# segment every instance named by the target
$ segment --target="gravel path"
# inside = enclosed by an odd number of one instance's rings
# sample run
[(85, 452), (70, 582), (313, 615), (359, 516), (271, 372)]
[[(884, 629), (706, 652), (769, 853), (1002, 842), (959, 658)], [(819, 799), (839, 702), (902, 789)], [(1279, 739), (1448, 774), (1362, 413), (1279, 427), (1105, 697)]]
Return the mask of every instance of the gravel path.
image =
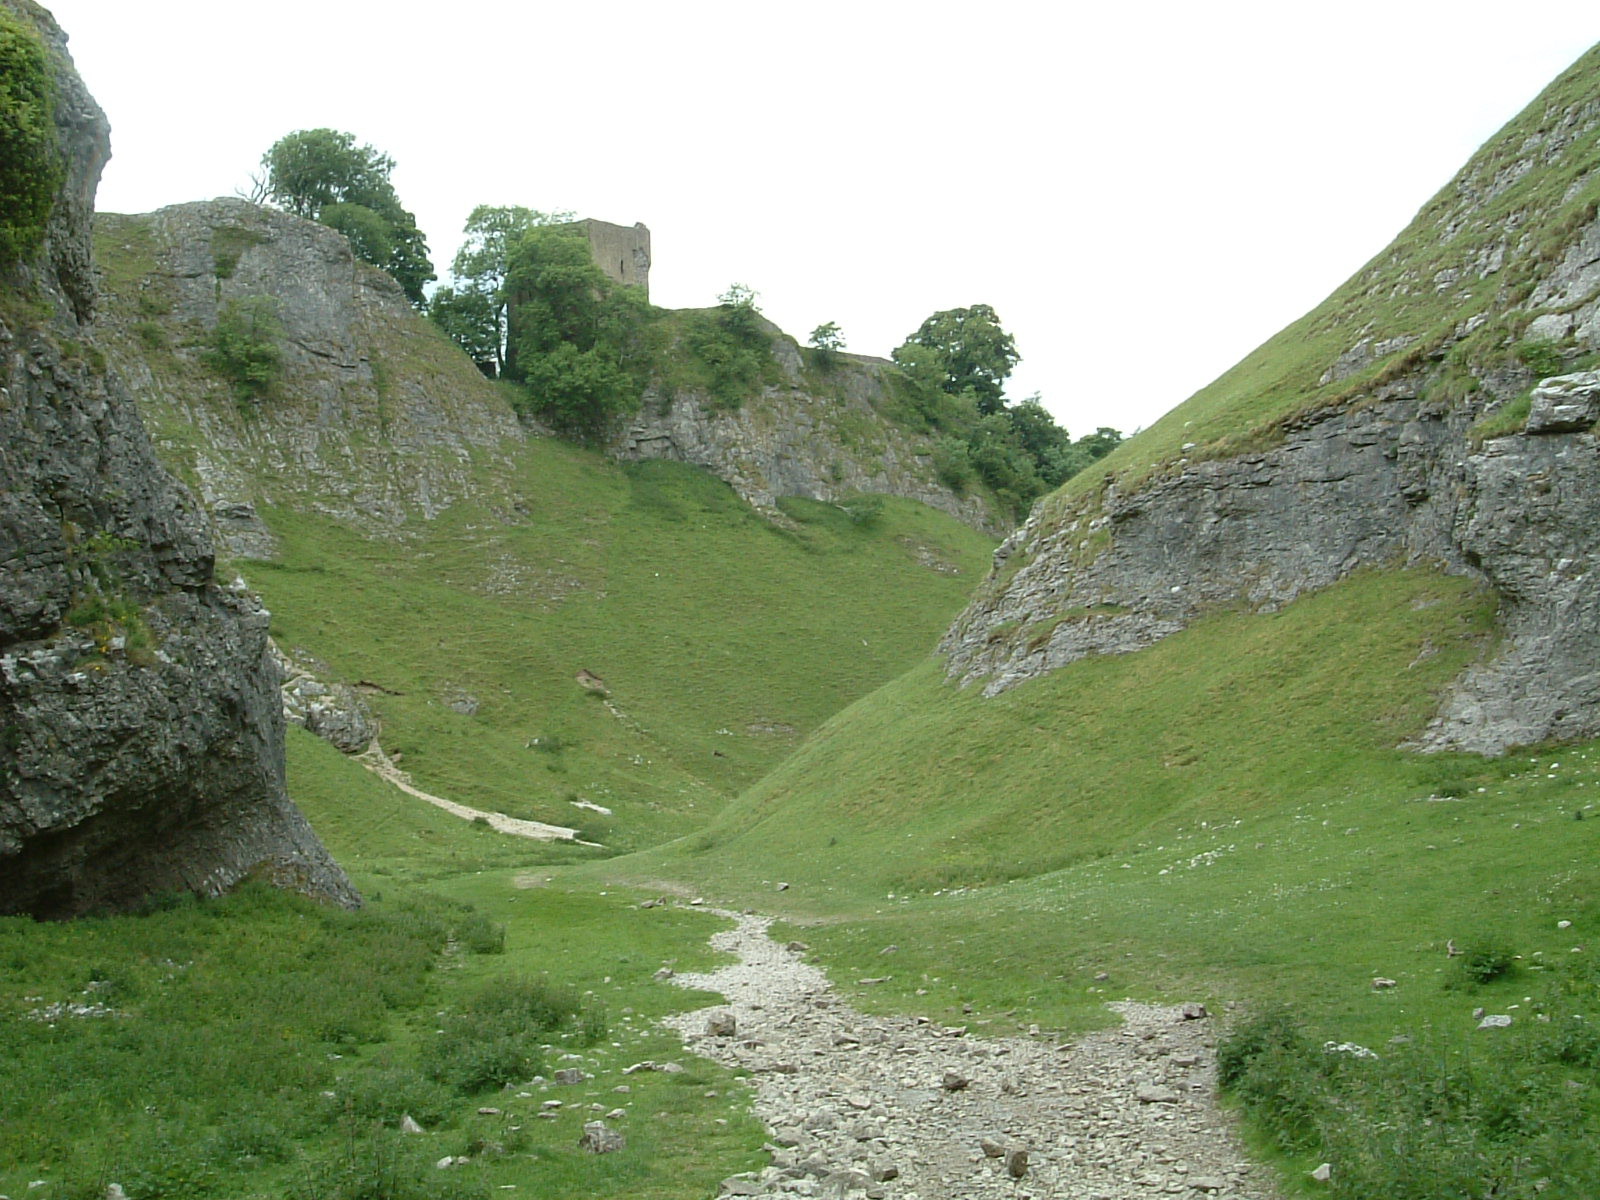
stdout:
[(710, 973), (676, 975), (676, 983), (720, 992), (728, 1003), (669, 1019), (693, 1051), (746, 1073), (756, 1089), (756, 1113), (772, 1130), (773, 1167), (723, 1182), (723, 1195), (901, 1200), (1136, 1200), (1165, 1195), (1224, 1200), (1270, 1200), (1277, 1195), (1266, 1169), (1250, 1164), (1214, 1102), (1213, 1019), (1185, 1019), (1184, 1010), (1125, 1002), (1114, 1006), (1126, 1024), (1066, 1043), (1037, 1038), (980, 1039), (921, 1019), (865, 1016), (837, 998), (824, 974), (767, 935), (770, 918), (726, 913), (738, 925), (711, 938), (714, 948), (736, 954), (740, 961)]
[(355, 759), (372, 772), (403, 792), (465, 820), (483, 819), (497, 832), (538, 840), (571, 840), (581, 845), (594, 846), (599, 844), (576, 839), (577, 829), (536, 821), (513, 818), (501, 813), (476, 809), (423, 791), (413, 785), (408, 774), (401, 770), (384, 752), (375, 738), (367, 750)]

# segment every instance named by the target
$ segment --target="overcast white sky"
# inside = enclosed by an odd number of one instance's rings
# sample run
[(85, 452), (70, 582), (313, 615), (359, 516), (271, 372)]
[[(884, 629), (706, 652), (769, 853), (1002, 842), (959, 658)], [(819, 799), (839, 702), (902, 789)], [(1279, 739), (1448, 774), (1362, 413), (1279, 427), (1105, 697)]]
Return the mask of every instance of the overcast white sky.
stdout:
[(325, 126), (349, 131), (395, 158), (394, 182), (445, 274), (468, 212), (479, 202), (559, 209), (653, 230), (652, 300), (667, 307), (708, 305), (735, 280), (757, 289), (764, 312), (802, 340), (821, 321), (838, 321), (853, 351), (885, 355), (934, 311), (985, 302), (996, 309), (1024, 356), (1008, 390), (1016, 398), (1037, 391), (1073, 434), (1147, 425), (1316, 302), (1386, 244), (1477, 147), (1600, 36), (1594, 0), (1389, 0), (1094, 3), (694, 0), (549, 5), (525, 0), (268, 0), (44, 0), (70, 34), (76, 64), (112, 120), (114, 156), (99, 192), (102, 210), (136, 212), (245, 189), (266, 147), (289, 130)]

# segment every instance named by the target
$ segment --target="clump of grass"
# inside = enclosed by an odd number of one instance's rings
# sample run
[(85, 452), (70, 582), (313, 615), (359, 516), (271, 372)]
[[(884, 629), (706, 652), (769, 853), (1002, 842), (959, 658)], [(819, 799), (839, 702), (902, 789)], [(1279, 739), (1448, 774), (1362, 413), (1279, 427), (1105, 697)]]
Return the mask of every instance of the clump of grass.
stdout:
[(584, 1003), (574, 989), (542, 980), (520, 977), (505, 977), (487, 984), (455, 1011), (444, 1016), (437, 1034), (423, 1047), (422, 1070), (428, 1077), (468, 1095), (521, 1080), (538, 1072), (543, 1063), (542, 1043), (552, 1034), (573, 1029), (588, 1030)]

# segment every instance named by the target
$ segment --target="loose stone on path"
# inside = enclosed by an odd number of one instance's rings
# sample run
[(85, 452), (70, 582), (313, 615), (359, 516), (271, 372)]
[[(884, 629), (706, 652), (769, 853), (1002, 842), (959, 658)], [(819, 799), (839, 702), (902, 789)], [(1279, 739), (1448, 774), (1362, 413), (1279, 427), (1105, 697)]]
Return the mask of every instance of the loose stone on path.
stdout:
[[(1126, 1002), (1112, 1006), (1125, 1018), (1123, 1027), (1083, 1036), (1067, 1047), (1035, 1038), (979, 1039), (920, 1019), (862, 1015), (839, 999), (823, 973), (768, 937), (769, 918), (726, 913), (737, 925), (712, 937), (712, 946), (740, 959), (714, 972), (676, 975), (672, 982), (722, 993), (725, 1003), (667, 1019), (693, 1051), (747, 1074), (755, 1091), (755, 1113), (771, 1129), (772, 1166), (725, 1181), (723, 1194), (765, 1198), (838, 1197), (842, 1200), (1138, 1200), (1165, 1195), (1222, 1200), (1275, 1200), (1267, 1170), (1251, 1165), (1214, 1102), (1214, 1026), (1200, 1006), (1164, 1007)], [(724, 1013), (738, 1036), (720, 1032)]]

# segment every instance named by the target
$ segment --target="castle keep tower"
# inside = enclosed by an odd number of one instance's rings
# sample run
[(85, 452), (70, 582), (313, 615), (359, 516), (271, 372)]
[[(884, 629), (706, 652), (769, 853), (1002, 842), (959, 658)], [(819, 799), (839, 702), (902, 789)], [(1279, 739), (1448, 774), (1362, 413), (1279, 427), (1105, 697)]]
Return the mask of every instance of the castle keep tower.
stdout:
[(648, 280), (651, 244), (650, 230), (642, 223), (627, 227), (593, 219), (585, 219), (571, 223), (573, 227), (582, 230), (589, 243), (594, 261), (609, 277), (619, 283), (641, 287), (648, 299)]

